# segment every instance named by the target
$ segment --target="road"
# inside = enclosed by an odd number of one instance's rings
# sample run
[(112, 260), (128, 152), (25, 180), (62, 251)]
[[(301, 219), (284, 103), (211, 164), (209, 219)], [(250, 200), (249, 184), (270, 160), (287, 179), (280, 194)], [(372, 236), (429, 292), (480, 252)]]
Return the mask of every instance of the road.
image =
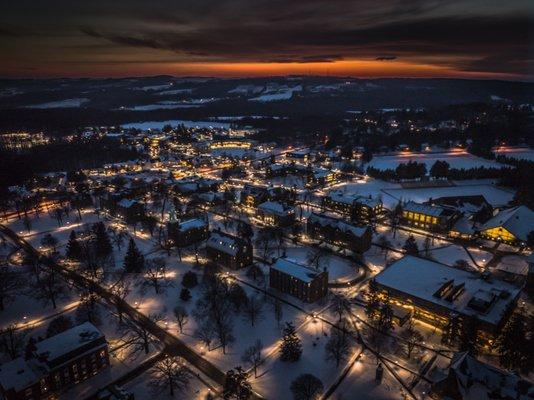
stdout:
[[(22, 238), (9, 228), (4, 225), (0, 224), (0, 232), (11, 241), (48, 268), (52, 269), (61, 275), (66, 281), (71, 282), (79, 288), (83, 288), (94, 293), (113, 306), (121, 310), (125, 316), (143, 328), (165, 345), (165, 353), (172, 356), (178, 356), (183, 358), (215, 382), (222, 386), (225, 380), (225, 373), (209, 361), (193, 350), (182, 341), (173, 335), (119, 297), (112, 293), (95, 282), (71, 270), (67, 269), (35, 249), (32, 245)], [(253, 398), (258, 399), (263, 398), (255, 392)]]

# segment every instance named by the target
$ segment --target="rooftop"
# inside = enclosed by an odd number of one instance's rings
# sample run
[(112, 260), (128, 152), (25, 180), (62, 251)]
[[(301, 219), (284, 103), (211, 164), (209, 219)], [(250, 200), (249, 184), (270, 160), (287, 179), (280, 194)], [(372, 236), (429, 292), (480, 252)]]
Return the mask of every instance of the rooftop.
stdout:
[(263, 203), (258, 206), (258, 209), (282, 216), (285, 216), (290, 215), (294, 213), (294, 208), (290, 206), (288, 206), (278, 202), (274, 202), (268, 201)]
[(507, 209), (500, 212), (484, 224), (483, 225), (480, 230), (485, 230), (497, 227), (502, 227), (519, 239), (525, 242), (530, 232), (534, 230), (534, 212), (525, 206), (519, 206), (513, 208)]
[(495, 279), (484, 279), (478, 274), (451, 267), (432, 261), (412, 256), (405, 256), (392, 264), (375, 277), (375, 281), (384, 286), (401, 292), (416, 298), (448, 308), (450, 312), (473, 316), (477, 316), (480, 320), (497, 325), (506, 312), (507, 307), (520, 294), (520, 288), (508, 283)]
[(86, 344), (101, 338), (105, 336), (94, 325), (89, 322), (86, 322), (82, 324), (44, 340), (40, 342), (36, 343), (36, 354), (39, 356), (44, 356), (49, 362), (71, 352)]
[(278, 258), (271, 268), (279, 271), (294, 277), (304, 282), (308, 283), (312, 282), (315, 278), (323, 272), (298, 263), (294, 260), (286, 258)]

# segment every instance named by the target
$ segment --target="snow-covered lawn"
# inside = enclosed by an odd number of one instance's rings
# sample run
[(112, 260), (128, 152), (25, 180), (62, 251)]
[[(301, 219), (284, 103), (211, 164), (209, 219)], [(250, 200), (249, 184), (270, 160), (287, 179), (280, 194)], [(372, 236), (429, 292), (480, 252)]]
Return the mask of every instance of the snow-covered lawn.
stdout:
[(439, 160), (448, 162), (451, 168), (468, 169), (478, 167), (493, 167), (500, 168), (504, 166), (504, 165), (492, 160), (488, 160), (475, 156), (463, 151), (455, 151), (457, 152), (437, 153), (428, 154), (422, 153), (411, 153), (383, 156), (375, 156), (368, 165), (381, 170), (390, 169), (395, 169), (400, 163), (407, 163), (410, 161), (415, 161), (419, 163), (424, 163), (428, 171), (435, 162)]

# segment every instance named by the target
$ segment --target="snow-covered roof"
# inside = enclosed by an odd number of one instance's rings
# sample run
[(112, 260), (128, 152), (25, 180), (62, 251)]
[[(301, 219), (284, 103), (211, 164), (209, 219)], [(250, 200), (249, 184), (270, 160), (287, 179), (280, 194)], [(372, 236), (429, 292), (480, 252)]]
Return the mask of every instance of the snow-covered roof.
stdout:
[(19, 392), (39, 381), (42, 376), (46, 373), (46, 368), (31, 360), (26, 361), (22, 356), (9, 362), (0, 365), (0, 386), (6, 391), (12, 389)]
[(193, 229), (200, 229), (206, 227), (206, 222), (198, 218), (194, 218), (196, 219), (191, 219), (180, 223), (179, 226), (179, 230), (183, 232), (183, 231), (187, 231)]
[(339, 219), (314, 213), (312, 213), (308, 220), (309, 222), (318, 223), (323, 226), (330, 226), (338, 229), (346, 233), (350, 232), (357, 237), (361, 237), (368, 229), (368, 227), (362, 226), (358, 226), (351, 224)]
[(82, 324), (67, 330), (40, 342), (36, 343), (36, 355), (45, 357), (48, 361), (52, 361), (81, 347), (89, 343), (104, 337), (103, 333), (90, 322), (86, 322)]
[[(447, 308), (451, 312), (478, 317), (479, 319), (496, 325), (506, 313), (507, 308), (520, 293), (520, 288), (506, 282), (495, 279), (484, 279), (478, 274), (451, 267), (429, 260), (407, 255), (396, 261), (377, 275), (374, 279), (377, 283), (416, 298)], [(439, 292), (449, 285), (451, 290), (456, 289), (460, 295), (451, 299), (444, 293), (451, 293), (447, 291)], [(485, 301), (489, 299), (489, 304)]]
[(258, 208), (259, 209), (263, 211), (281, 216), (285, 216), (290, 215), (294, 213), (294, 207), (288, 206), (278, 202), (274, 202), (268, 201), (259, 205)]
[(286, 274), (294, 277), (306, 283), (312, 282), (316, 277), (322, 273), (322, 272), (298, 263), (296, 261), (286, 258), (278, 258), (271, 268)]
[(451, 231), (455, 231), (464, 234), (472, 234), (474, 233), (473, 224), (469, 219), (465, 217), (461, 217), (453, 226), (451, 230)]
[(529, 268), (528, 260), (523, 257), (524, 256), (518, 255), (508, 255), (504, 256), (495, 268), (500, 271), (516, 275), (526, 276), (528, 274)]
[(118, 202), (118, 206), (125, 208), (128, 208), (137, 203), (137, 201), (135, 200), (123, 198), (123, 199)]
[(235, 256), (240, 248), (238, 243), (239, 239), (231, 235), (220, 232), (212, 232), (210, 237), (207, 241), (206, 245), (228, 254)]
[(403, 206), (403, 211), (406, 211), (420, 213), (426, 215), (438, 217), (445, 213), (447, 210), (439, 206), (434, 206), (426, 204), (422, 204), (410, 201)]
[(529, 233), (534, 230), (534, 212), (525, 206), (519, 206), (513, 208), (507, 209), (500, 212), (484, 224), (482, 226), (480, 230), (482, 231), (497, 227), (502, 227), (519, 239), (525, 242)]
[(380, 204), (381, 204), (381, 200), (377, 198), (371, 198), (353, 193), (345, 193), (339, 190), (329, 192), (328, 196), (331, 200), (337, 203), (341, 203), (349, 205), (352, 205), (356, 203), (363, 204), (371, 208), (373, 208)]
[[(453, 371), (454, 382), (457, 384), (450, 388), (459, 390), (462, 400), (488, 400), (497, 398), (523, 400), (532, 399), (534, 396), (534, 386), (530, 383), (521, 379), (519, 376), (496, 368), (490, 365), (484, 363), (471, 356), (468, 352), (461, 352), (454, 355), (449, 367), (447, 375), (451, 376), (450, 372)], [(452, 382), (447, 379), (445, 391), (449, 388)]]

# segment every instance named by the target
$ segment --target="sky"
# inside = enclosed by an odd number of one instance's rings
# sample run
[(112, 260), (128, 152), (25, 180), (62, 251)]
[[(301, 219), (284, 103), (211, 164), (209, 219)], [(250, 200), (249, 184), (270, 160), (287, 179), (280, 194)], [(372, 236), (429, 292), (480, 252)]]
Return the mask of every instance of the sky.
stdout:
[(158, 75), (239, 77), (302, 74), (365, 77), (452, 77), (486, 79), (534, 80), (534, 0), (433, 0), (419, 1), (395, 0), (121, 0), (0, 0), (2, 4), (0, 16), (0, 77), (113, 77)]

